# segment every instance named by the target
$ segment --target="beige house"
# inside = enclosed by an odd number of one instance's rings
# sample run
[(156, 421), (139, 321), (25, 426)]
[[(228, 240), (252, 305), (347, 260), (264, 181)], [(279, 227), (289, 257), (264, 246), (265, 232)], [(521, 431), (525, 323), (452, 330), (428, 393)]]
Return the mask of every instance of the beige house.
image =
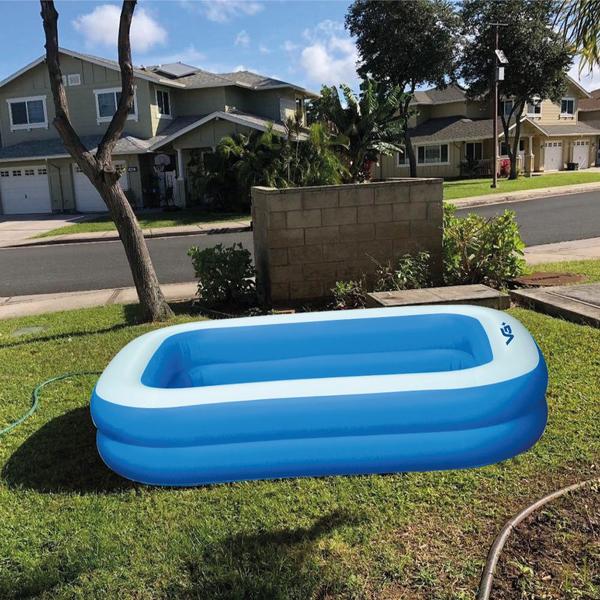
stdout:
[[(437, 177), (454, 178), (469, 175), (491, 176), (493, 157), (493, 120), (489, 116), (491, 112), (489, 101), (469, 100), (466, 91), (457, 85), (451, 85), (446, 88), (416, 92), (413, 104), (415, 112), (409, 123), (411, 136), (417, 160), (417, 174), (421, 177)], [(584, 108), (592, 99), (592, 95), (570, 78), (567, 92), (558, 104), (548, 100), (529, 104), (522, 118), (519, 155), (519, 169), (526, 173), (562, 170), (573, 167), (573, 162), (582, 170), (600, 164), (598, 153), (600, 130), (600, 110), (596, 112), (597, 118), (588, 118), (594, 112)], [(381, 158), (377, 177), (407, 176), (409, 170), (407, 157), (402, 153)], [(501, 124), (499, 124), (498, 150), (501, 158), (508, 158)], [(509, 114), (512, 100), (506, 99), (501, 102), (500, 109)]]
[[(298, 86), (246, 71), (216, 74), (180, 63), (135, 68), (135, 100), (122, 137), (116, 146), (114, 157), (125, 168), (120, 182), (135, 207), (158, 206), (168, 198), (183, 206), (190, 191), (190, 183), (186, 173), (191, 152), (212, 152), (222, 137), (238, 132), (264, 130), (272, 123), (275, 130), (284, 134), (286, 119), (300, 110), (304, 116), (304, 101), (316, 95)], [(66, 211), (97, 212), (106, 210), (104, 203), (85, 175), (80, 172), (67, 152), (52, 125), (54, 106), (44, 56), (0, 82), (0, 214), (46, 213)], [(63, 49), (59, 55), (72, 123), (85, 144), (91, 151), (97, 146), (115, 111), (120, 92), (120, 73), (118, 64), (112, 61)]]

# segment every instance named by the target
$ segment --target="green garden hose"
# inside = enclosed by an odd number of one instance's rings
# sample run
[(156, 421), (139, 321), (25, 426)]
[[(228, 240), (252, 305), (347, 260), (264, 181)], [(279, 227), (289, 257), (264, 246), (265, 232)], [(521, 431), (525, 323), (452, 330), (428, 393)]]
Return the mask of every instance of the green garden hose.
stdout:
[(24, 414), (4, 428), (0, 430), (0, 438), (16, 428), (32, 415), (33, 415), (38, 408), (40, 399), (40, 393), (43, 388), (51, 383), (73, 377), (95, 375), (100, 375), (101, 372), (97, 371), (83, 371), (79, 372), (72, 372), (66, 373), (47, 379), (36, 386), (33, 390), (31, 396), (31, 406)]

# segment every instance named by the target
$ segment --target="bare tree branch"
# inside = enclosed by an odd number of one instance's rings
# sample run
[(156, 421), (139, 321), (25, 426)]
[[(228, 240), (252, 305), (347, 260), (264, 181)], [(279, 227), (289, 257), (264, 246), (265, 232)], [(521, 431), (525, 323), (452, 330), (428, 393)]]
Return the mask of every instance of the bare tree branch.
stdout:
[(118, 57), (121, 74), (121, 81), (122, 87), (121, 94), (117, 109), (98, 147), (96, 159), (105, 171), (112, 162), (110, 158), (116, 144), (123, 132), (129, 111), (133, 105), (134, 99), (134, 76), (131, 53), (130, 31), (133, 15), (137, 0), (124, 0), (120, 18), (118, 38)]

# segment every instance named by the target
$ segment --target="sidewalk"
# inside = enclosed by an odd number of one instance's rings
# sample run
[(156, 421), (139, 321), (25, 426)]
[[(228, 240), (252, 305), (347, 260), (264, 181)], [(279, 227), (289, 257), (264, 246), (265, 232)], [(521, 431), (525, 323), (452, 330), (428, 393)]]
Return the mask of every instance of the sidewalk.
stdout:
[(558, 262), (595, 259), (600, 259), (600, 237), (541, 245), (527, 247), (525, 250), (525, 257), (527, 264), (532, 265), (551, 262)]
[[(0, 297), (0, 320), (17, 317), (21, 317), (77, 309), (111, 305), (116, 304), (130, 304), (139, 302), (135, 287), (47, 294), (7, 297)], [(185, 283), (167, 284), (160, 286), (168, 302), (176, 301), (189, 300), (195, 296), (197, 289), (197, 282), (187, 282)]]
[(600, 192), (600, 182), (563, 186), (559, 186), (529, 190), (525, 190), (507, 193), (502, 192), (446, 201), (459, 208), (468, 208), (487, 205), (530, 200), (548, 197), (563, 196), (586, 192)]
[[(181, 236), (204, 234), (233, 233), (246, 231), (250, 230), (251, 218), (230, 221), (201, 223), (190, 225), (146, 229), (142, 230), (145, 238)], [(70, 234), (40, 238), (31, 238), (3, 245), (0, 243), (0, 247), (24, 247), (76, 243), (81, 243), (119, 240), (118, 231), (101, 231), (103, 232), (82, 233)]]

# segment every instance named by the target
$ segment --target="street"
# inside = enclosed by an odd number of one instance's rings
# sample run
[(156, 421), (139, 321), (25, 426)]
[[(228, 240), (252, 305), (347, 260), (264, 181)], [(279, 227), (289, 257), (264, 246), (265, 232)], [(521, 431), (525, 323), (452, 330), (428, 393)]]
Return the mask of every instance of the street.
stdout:
[[(0, 296), (9, 296), (130, 286), (132, 281), (122, 246), (119, 241), (0, 249)], [(480, 207), (458, 211), (459, 216), (473, 211), (486, 217), (498, 214), (508, 209), (516, 211), (522, 235), (527, 245), (534, 245), (600, 236), (600, 193), (585, 193)], [(149, 248), (161, 282), (168, 283), (191, 281), (194, 277), (191, 261), (185, 252), (193, 245), (204, 247), (213, 246), (219, 243), (226, 245), (239, 241), (252, 252), (252, 233), (239, 233), (174, 237), (148, 240)]]

